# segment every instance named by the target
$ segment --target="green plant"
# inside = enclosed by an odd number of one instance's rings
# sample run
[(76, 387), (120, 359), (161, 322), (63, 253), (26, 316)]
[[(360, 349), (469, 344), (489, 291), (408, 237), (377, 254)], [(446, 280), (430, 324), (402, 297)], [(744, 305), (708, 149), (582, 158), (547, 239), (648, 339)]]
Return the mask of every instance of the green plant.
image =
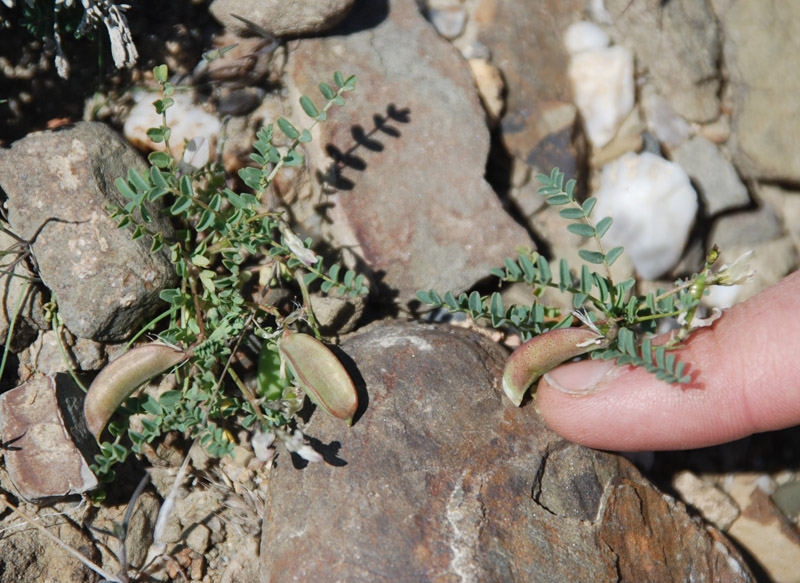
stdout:
[[(334, 74), (335, 89), (324, 82), (318, 86), (326, 102), (320, 110), (307, 95), (299, 99), (304, 112), (314, 121), (301, 131), (284, 118), (277, 119), (276, 128), (291, 141), (283, 150), (273, 145), (274, 125), (259, 129), (251, 158), (258, 166), (241, 169), (238, 176), (253, 192), (236, 192), (226, 186), (224, 168), (211, 162), (197, 169), (185, 158), (177, 160), (169, 145), (170, 130), (167, 117), (175, 88), (168, 80), (164, 64), (153, 71), (163, 93), (153, 105), (162, 118), (162, 126), (148, 130), (150, 139), (165, 146), (149, 155), (150, 171), (141, 173), (132, 170), (116, 184), (128, 204), (108, 209), (120, 228), (131, 228), (133, 238), (150, 237), (153, 253), (168, 252), (180, 285), (160, 293), (168, 308), (143, 329), (142, 333), (162, 320), (167, 322), (159, 334), (160, 342), (137, 348), (105, 367), (90, 388), (85, 409), (93, 431), (99, 439), (106, 424), (113, 441), (104, 441), (93, 469), (101, 478), (112, 479), (112, 466), (169, 431), (178, 431), (197, 438), (214, 457), (231, 453), (234, 444), (230, 429), (238, 425), (258, 435), (270, 434), (301, 455), (314, 456), (289, 427), (304, 397), (298, 387), (304, 388), (324, 410), (350, 420), (355, 410), (355, 390), (341, 365), (321, 343), (289, 328), (302, 324), (318, 338), (320, 333), (310, 303), (310, 289), (317, 285), (321, 292), (354, 295), (368, 293), (365, 278), (335, 264), (326, 270), (322, 259), (311, 250), (312, 239), (300, 240), (280, 214), (262, 206), (261, 200), (279, 170), (285, 166), (296, 166), (305, 162), (297, 147), (311, 140), (312, 126), (325, 120), (330, 107), (344, 104), (343, 94), (355, 88), (355, 78)], [(256, 338), (261, 342), (255, 388), (243, 381), (232, 366), (239, 346)], [(151, 229), (152, 218), (146, 204), (163, 198), (170, 202), (165, 211), (180, 226), (174, 241)], [(148, 395), (126, 398), (146, 380), (171, 368), (177, 376), (177, 388), (155, 397)], [(264, 300), (269, 289), (294, 285), (300, 295), (297, 309), (288, 315)], [(254, 283), (263, 287), (255, 300), (244, 291)], [(118, 404), (124, 400), (118, 415), (107, 424)], [(337, 377), (342, 383), (324, 382)]]
[[(685, 280), (677, 281), (672, 289), (639, 295), (634, 293), (636, 281), (632, 278), (616, 283), (612, 278), (611, 267), (624, 251), (620, 246), (606, 250), (602, 240), (613, 220), (607, 216), (594, 224), (591, 215), (597, 199), (589, 197), (582, 204), (575, 198), (575, 180), (564, 181), (564, 175), (556, 167), (551, 174), (536, 177), (542, 185), (539, 192), (551, 207), (560, 207), (559, 214), (570, 223), (565, 228), (580, 237), (593, 239), (597, 250), (579, 249), (579, 256), (585, 263), (575, 270), (562, 258), (558, 263), (555, 277), (550, 262), (539, 253), (524, 249), (519, 249), (517, 258), (505, 258), (504, 267), (491, 271), (503, 283), (524, 282), (532, 288), (533, 300), (530, 305), (514, 305), (506, 309), (498, 292), (484, 297), (477, 292), (455, 296), (450, 291), (441, 296), (433, 290), (417, 292), (418, 299), (426, 305), (467, 314), (476, 320), (487, 319), (494, 328), (507, 327), (517, 330), (525, 343), (510, 356), (504, 375), (504, 391), (519, 406), (527, 389), (545, 372), (567, 360), (585, 354), (597, 359), (616, 359), (619, 363), (642, 367), (669, 383), (689, 383), (693, 377), (671, 351), (680, 347), (692, 329), (699, 324), (696, 315), (701, 299), (712, 285), (737, 285), (749, 278), (745, 257), (716, 271), (712, 269), (719, 255), (715, 246), (709, 253), (703, 269)], [(555, 289), (572, 296), (572, 310), (564, 315), (557, 307), (543, 305), (539, 300), (546, 289)], [(659, 320), (676, 317), (680, 326), (666, 343), (654, 347), (649, 338), (656, 330)]]

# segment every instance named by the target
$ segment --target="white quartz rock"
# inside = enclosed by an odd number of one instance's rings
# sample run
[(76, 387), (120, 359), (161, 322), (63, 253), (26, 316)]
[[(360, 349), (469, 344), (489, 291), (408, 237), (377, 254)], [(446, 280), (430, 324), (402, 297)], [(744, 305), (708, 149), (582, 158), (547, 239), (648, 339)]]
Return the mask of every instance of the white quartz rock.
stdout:
[(564, 39), (565, 46), (568, 52), (573, 55), (590, 50), (595, 50), (605, 48), (610, 45), (610, 37), (602, 28), (591, 22), (581, 21), (573, 24), (568, 28), (565, 34)]
[[(194, 156), (190, 163), (197, 168), (203, 165), (213, 156), (217, 137), (221, 130), (221, 123), (217, 117), (204, 111), (200, 106), (195, 104), (191, 93), (175, 93), (172, 97), (175, 103), (166, 111), (167, 123), (171, 129), (170, 147), (174, 156), (180, 160), (187, 142), (203, 146), (195, 149), (201, 154)], [(152, 103), (159, 95), (147, 92), (141, 92), (134, 96), (136, 104), (131, 110), (123, 126), (123, 133), (126, 139), (135, 146), (143, 150), (154, 150), (165, 151), (164, 143), (154, 144), (147, 135), (147, 129), (161, 126), (162, 122), (161, 116), (157, 114)]]
[(621, 46), (608, 47), (608, 37), (603, 30), (589, 23), (576, 23), (569, 28), (565, 37), (565, 44), (572, 53), (568, 73), (573, 90), (574, 100), (582, 116), (587, 136), (594, 147), (602, 147), (613, 139), (621, 123), (632, 110), (634, 103), (634, 76), (633, 55), (629, 50)]
[(623, 246), (639, 274), (646, 279), (657, 278), (673, 267), (682, 254), (698, 210), (697, 196), (684, 170), (678, 165), (648, 152), (640, 154), (629, 153), (603, 167), (600, 179), (600, 185), (595, 194), (598, 202), (592, 216), (595, 223), (605, 216), (611, 216), (614, 221), (603, 240), (606, 247)]

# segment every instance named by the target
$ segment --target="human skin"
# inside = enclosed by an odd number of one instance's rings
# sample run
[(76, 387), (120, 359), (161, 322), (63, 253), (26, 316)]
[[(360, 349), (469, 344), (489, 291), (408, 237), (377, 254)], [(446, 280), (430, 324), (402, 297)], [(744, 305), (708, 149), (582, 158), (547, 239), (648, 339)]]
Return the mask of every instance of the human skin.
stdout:
[(695, 330), (687, 340), (685, 347), (676, 351), (678, 360), (685, 362), (693, 381), (684, 385), (666, 383), (640, 368), (593, 360), (562, 365), (547, 373), (540, 381), (537, 393), (537, 406), (548, 425), (565, 438), (590, 447), (618, 451), (676, 450), (716, 445), (755, 433), (789, 427), (800, 423), (800, 277), (799, 270), (745, 302), (728, 309), (711, 326)]

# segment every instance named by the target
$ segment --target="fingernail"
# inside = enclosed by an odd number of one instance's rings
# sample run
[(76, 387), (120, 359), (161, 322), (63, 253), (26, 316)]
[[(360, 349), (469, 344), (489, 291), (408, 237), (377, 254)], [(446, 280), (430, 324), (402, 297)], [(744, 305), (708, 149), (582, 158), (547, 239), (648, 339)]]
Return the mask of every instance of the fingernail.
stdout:
[(583, 362), (560, 366), (545, 374), (544, 378), (546, 382), (561, 392), (574, 395), (580, 395), (592, 393), (605, 387), (608, 384), (600, 381), (607, 379), (616, 368), (614, 361), (589, 360)]

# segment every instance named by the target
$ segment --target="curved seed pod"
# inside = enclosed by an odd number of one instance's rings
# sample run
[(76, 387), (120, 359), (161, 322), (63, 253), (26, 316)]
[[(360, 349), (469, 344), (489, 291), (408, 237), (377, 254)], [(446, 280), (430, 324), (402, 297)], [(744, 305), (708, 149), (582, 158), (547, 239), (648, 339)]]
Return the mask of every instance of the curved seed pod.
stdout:
[(185, 360), (191, 356), (191, 351), (180, 351), (160, 343), (154, 343), (140, 346), (128, 351), (104, 367), (91, 384), (86, 396), (84, 406), (84, 414), (89, 431), (98, 438), (115, 410), (142, 384)]
[(313, 402), (328, 413), (351, 424), (358, 405), (357, 394), (352, 380), (339, 360), (323, 343), (306, 334), (291, 332), (287, 328), (278, 343), (279, 351), (291, 369), (297, 382)]
[(526, 391), (540, 376), (562, 363), (574, 357), (596, 349), (603, 338), (593, 331), (585, 328), (565, 328), (550, 331), (530, 339), (512, 352), (505, 366), (503, 377), (503, 391), (516, 406), (520, 405)]

